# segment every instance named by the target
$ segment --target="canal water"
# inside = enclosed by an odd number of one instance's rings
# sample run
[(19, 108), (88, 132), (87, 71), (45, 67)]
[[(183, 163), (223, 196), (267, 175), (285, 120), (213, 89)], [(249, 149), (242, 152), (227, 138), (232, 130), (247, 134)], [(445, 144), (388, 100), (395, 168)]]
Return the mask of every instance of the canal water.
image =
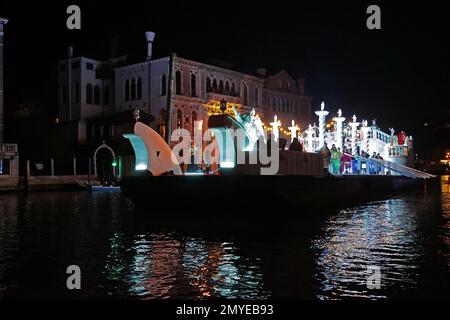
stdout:
[[(208, 219), (195, 219), (195, 212), (187, 213), (185, 219), (174, 218), (169, 214), (155, 216), (150, 203), (158, 200), (149, 198), (148, 213), (135, 213), (132, 203), (119, 193), (49, 192), (22, 194), (0, 194), (0, 298), (40, 298), (74, 299), (83, 298), (156, 299), (177, 298), (200, 299), (223, 298), (265, 299), (367, 299), (450, 298), (450, 188), (446, 177), (438, 187), (418, 190), (353, 207), (306, 215), (298, 212), (299, 219), (284, 219), (280, 213), (274, 213), (272, 223), (262, 223), (256, 220), (242, 221), (221, 216)], [(66, 288), (66, 270), (69, 265), (79, 265), (81, 272), (81, 290), (71, 291)]]

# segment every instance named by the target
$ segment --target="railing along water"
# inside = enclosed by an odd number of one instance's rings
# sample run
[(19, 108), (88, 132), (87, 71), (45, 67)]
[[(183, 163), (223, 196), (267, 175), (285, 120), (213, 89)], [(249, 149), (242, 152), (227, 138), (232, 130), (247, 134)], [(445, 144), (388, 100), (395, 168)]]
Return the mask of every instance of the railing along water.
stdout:
[(365, 163), (369, 165), (373, 164), (384, 169), (394, 172), (400, 175), (412, 178), (421, 179), (426, 179), (435, 178), (436, 176), (425, 172), (402, 165), (395, 163), (378, 159), (372, 158), (365, 158), (357, 155), (353, 155), (346, 153), (344, 154), (349, 156), (353, 159), (358, 160)]

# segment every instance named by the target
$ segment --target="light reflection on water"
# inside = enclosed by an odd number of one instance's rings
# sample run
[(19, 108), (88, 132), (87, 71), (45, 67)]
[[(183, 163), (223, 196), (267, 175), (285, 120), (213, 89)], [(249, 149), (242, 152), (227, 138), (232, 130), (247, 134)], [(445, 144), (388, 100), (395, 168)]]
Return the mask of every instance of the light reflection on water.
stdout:
[[(56, 297), (79, 298), (102, 297), (144, 299), (208, 299), (219, 298), (266, 299), (270, 298), (307, 299), (331, 299), (354, 298), (376, 299), (422, 297), (433, 291), (436, 296), (450, 296), (440, 289), (450, 287), (450, 193), (447, 177), (439, 189), (421, 191), (326, 214), (289, 222), (287, 227), (272, 225), (263, 229), (256, 224), (236, 230), (227, 225), (222, 226), (225, 231), (204, 226), (200, 227), (171, 225), (156, 226), (152, 216), (140, 217), (135, 214), (129, 201), (119, 194), (90, 194), (82, 192), (31, 193), (27, 195), (8, 194), (0, 195), (0, 297)], [(66, 276), (65, 269), (69, 264), (79, 264), (83, 271), (83, 291), (76, 293), (68, 292), (65, 287)], [(366, 283), (368, 266), (378, 266), (381, 270), (381, 290), (368, 290)]]
[(382, 277), (382, 287), (409, 287), (415, 285), (417, 275), (415, 270), (422, 261), (423, 257), (420, 241), (415, 218), (411, 213), (411, 205), (403, 199), (399, 198), (369, 204), (349, 210), (343, 210), (329, 220), (324, 228), (324, 235), (313, 243), (313, 247), (318, 251), (317, 264), (320, 272), (317, 276), (321, 284), (321, 291), (318, 298), (350, 297), (383, 298), (379, 291), (372, 291), (367, 289), (367, 266), (380, 266)]
[[(257, 264), (252, 264), (251, 260), (235, 254), (235, 247), (233, 243), (225, 243), (206, 242), (201, 239), (187, 238), (182, 241), (175, 240), (175, 234), (152, 234), (135, 236), (129, 249), (123, 245), (124, 235), (116, 234), (110, 238), (111, 246), (111, 251), (106, 260), (104, 274), (107, 284), (102, 286), (110, 296), (127, 295), (143, 299), (189, 298), (200, 299), (214, 298), (259, 299), (267, 298), (268, 294), (263, 287), (261, 270)], [(130, 261), (128, 266), (123, 256), (128, 256)], [(120, 292), (123, 288), (127, 288), (127, 292)]]

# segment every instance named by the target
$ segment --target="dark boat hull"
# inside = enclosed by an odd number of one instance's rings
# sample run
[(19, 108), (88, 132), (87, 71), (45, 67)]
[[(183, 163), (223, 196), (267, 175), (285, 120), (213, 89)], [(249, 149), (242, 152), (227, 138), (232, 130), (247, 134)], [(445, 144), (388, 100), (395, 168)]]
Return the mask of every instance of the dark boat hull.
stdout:
[(225, 211), (230, 214), (239, 214), (256, 215), (262, 212), (266, 213), (274, 210), (278, 212), (285, 209), (307, 209), (311, 212), (329, 207), (343, 207), (359, 202), (383, 198), (411, 188), (424, 186), (425, 181), (398, 176), (365, 176), (319, 177), (287, 175), (264, 176), (254, 175), (223, 175), (221, 176), (189, 176), (129, 177), (122, 180), (121, 187), (124, 194), (140, 209), (144, 211), (182, 213), (189, 212), (196, 215), (204, 214), (211, 217), (216, 212)]

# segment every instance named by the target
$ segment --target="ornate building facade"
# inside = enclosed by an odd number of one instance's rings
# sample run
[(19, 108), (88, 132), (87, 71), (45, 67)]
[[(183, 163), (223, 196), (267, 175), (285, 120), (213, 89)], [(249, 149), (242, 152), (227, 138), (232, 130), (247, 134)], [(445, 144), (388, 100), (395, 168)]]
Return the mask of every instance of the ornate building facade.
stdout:
[(119, 112), (136, 109), (154, 116), (152, 127), (164, 136), (167, 131), (167, 109), (171, 112), (172, 130), (182, 128), (192, 132), (196, 121), (203, 121), (202, 126), (206, 130), (208, 115), (220, 112), (221, 104), (226, 103), (228, 110), (236, 109), (242, 113), (249, 113), (253, 108), (264, 123), (269, 123), (276, 114), (286, 128), (294, 120), (303, 127), (310, 122), (312, 98), (304, 95), (304, 79), (296, 81), (285, 71), (267, 77), (265, 69), (260, 69), (253, 75), (237, 71), (230, 68), (186, 59), (175, 55), (156, 59), (152, 58), (152, 47), (150, 42), (146, 61), (133, 64), (125, 64), (125, 58), (103, 61), (82, 57), (73, 58), (69, 50), (69, 58), (58, 62), (59, 76), (58, 121), (78, 121), (80, 142), (89, 130), (89, 120)]

